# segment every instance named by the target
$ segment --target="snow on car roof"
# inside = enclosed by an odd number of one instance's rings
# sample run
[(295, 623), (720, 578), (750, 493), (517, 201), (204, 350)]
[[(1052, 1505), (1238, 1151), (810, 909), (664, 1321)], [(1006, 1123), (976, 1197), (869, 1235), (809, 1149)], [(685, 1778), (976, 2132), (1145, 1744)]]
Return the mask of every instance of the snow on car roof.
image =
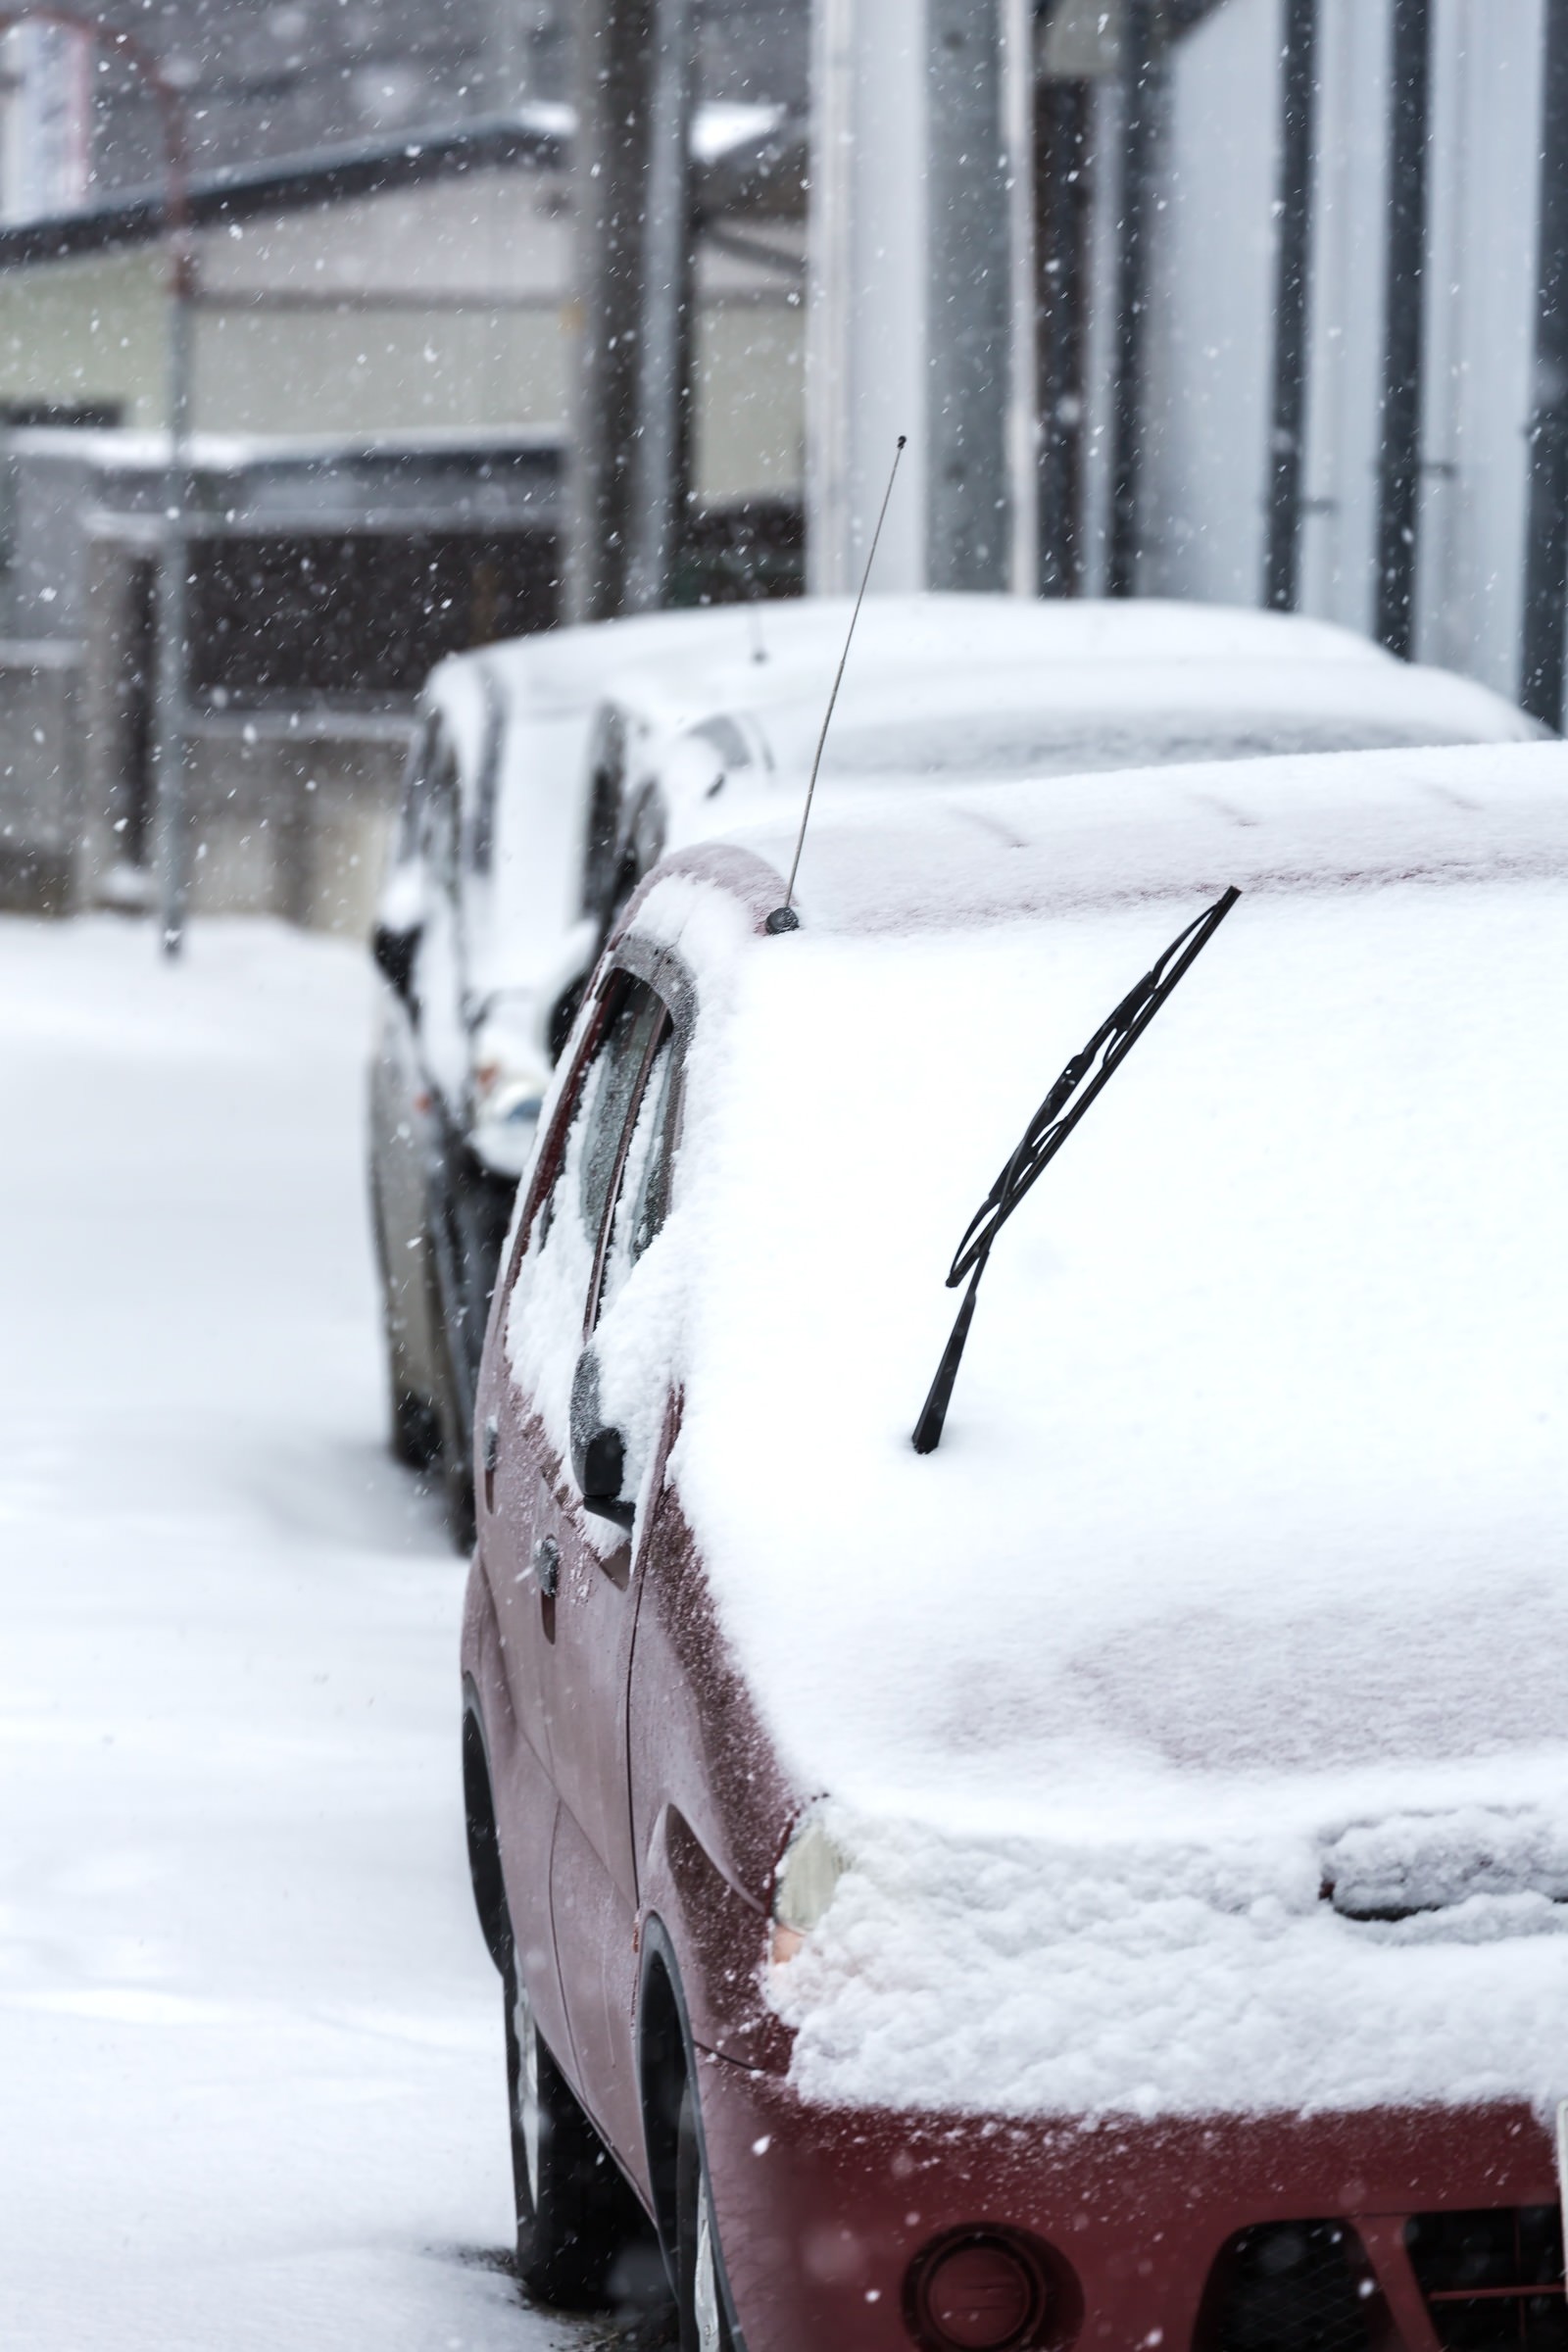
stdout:
[[(1553, 1936), (1568, 1918), (1528, 1857), (1568, 1831), (1568, 747), (1338, 758), (882, 803), (881, 821), (821, 812), (795, 935), (765, 939), (689, 864), (655, 880), (635, 919), (687, 957), (702, 998), (669, 1248), (687, 1271), (677, 1363), (685, 1413), (671, 1467), (730, 1641), (804, 1798), (820, 1796), (851, 1864), (822, 1927), (776, 1983), (805, 2090), (894, 2105), (1191, 2112), (1568, 2094), (1568, 1983)], [(942, 1279), (959, 1236), (1056, 1073), (1180, 928), (1233, 879), (1246, 895), (997, 1244), (940, 1451), (917, 1458), (908, 1436), (957, 1305)], [(1359, 1824), (1396, 1874), (1402, 1838), (1490, 1844), (1527, 1855), (1507, 1881), (1393, 1922), (1345, 1917), (1322, 1893), (1337, 1841)]]
[[(993, 671), (1010, 665), (1210, 662), (1240, 663), (1348, 662), (1372, 670), (1396, 669), (1392, 658), (1364, 637), (1332, 623), (1250, 609), (1158, 600), (1032, 600), (1004, 595), (922, 594), (870, 596), (861, 610), (845, 682), (846, 711), (862, 689), (894, 677), (960, 678), (977, 664)], [(733, 609), (747, 620), (745, 640), (693, 637), (643, 651), (627, 639), (625, 662), (608, 662), (603, 674), (605, 695), (635, 710), (651, 727), (665, 731), (710, 710), (759, 709), (813, 691), (824, 697), (842, 649), (853, 603), (847, 598), (817, 598)]]
[[(1467, 870), (1480, 875), (1529, 862), (1551, 872), (1568, 850), (1568, 749), (1553, 743), (1467, 746), (1201, 763), (1065, 778), (945, 787), (842, 789), (813, 810), (801, 864), (797, 903), (808, 928), (858, 931), (951, 928), (1241, 882), (1256, 887)], [(781, 807), (760, 817), (754, 807), (720, 836), (787, 872), (798, 829), (798, 809)]]
[[(1179, 752), (1182, 741), (1213, 740), (1217, 757), (1254, 757), (1290, 750), (1376, 749), (1380, 730), (1387, 748), (1452, 741), (1540, 741), (1546, 731), (1493, 691), (1446, 671), (1343, 661), (1212, 658), (1034, 663), (880, 684), (850, 700), (827, 736), (821, 776), (1024, 776), (1202, 758), (1201, 751)], [(792, 789), (808, 767), (821, 725), (820, 696), (766, 710), (760, 724), (780, 784)], [(1116, 756), (1119, 747), (1146, 745), (1146, 760)]]
[[(469, 922), (477, 984), (486, 990), (551, 989), (577, 953), (590, 721), (600, 703), (620, 695), (667, 724), (722, 705), (816, 708), (853, 610), (847, 598), (820, 598), (647, 614), (543, 632), (447, 659), (430, 673), (425, 702), (445, 714), (472, 793), (499, 704), (504, 714), (495, 788), (493, 886)], [(1099, 661), (1115, 666), (1118, 698), (1137, 697), (1139, 664), (1181, 664), (1177, 694), (1245, 703), (1266, 677), (1275, 705), (1412, 694), (1411, 672), (1362, 638), (1338, 626), (1282, 614), (1189, 604), (1054, 603), (1004, 596), (918, 595), (872, 598), (862, 613), (844, 709), (845, 723), (888, 724), (887, 681), (929, 673), (953, 686), (984, 666), (999, 699), (1054, 663), (1053, 695)], [(1508, 708), (1469, 682), (1439, 675), (1438, 699)], [(1504, 732), (1495, 717), (1471, 718), (1474, 732)]]

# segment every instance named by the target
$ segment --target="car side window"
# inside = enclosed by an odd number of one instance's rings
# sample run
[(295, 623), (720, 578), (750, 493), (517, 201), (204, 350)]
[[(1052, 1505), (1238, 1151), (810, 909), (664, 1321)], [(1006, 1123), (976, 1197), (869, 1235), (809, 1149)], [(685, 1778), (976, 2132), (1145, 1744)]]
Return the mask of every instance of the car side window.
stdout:
[(443, 730), (437, 728), (432, 741), (428, 775), (423, 797), (421, 843), (424, 863), (434, 885), (449, 897), (455, 893), (458, 879), (459, 776), (456, 756)]
[(411, 748), (404, 778), (403, 797), (399, 814), (393, 861), (397, 865), (406, 864), (416, 857), (421, 845), (424, 808), (437, 727), (434, 717), (427, 717), (420, 727)]
[(670, 1169), (675, 1146), (678, 1109), (677, 1055), (673, 1032), (666, 1024), (656, 1040), (623, 1161), (591, 1319), (596, 1323), (612, 1304), (631, 1272), (659, 1233), (668, 1209)]
[(625, 725), (619, 711), (610, 706), (601, 711), (595, 726), (590, 760), (589, 805), (583, 882), (582, 911), (605, 923), (612, 911), (613, 885), (619, 855), (626, 756)]
[(650, 1053), (668, 1016), (659, 997), (642, 982), (627, 975), (582, 1097), (583, 1137), (579, 1174), (580, 1207), (583, 1227), (591, 1242), (597, 1242), (619, 1164), (626, 1124)]
[[(678, 1140), (680, 1041), (665, 1002), (639, 977), (613, 972), (600, 1000), (589, 1043), (545, 1140), (539, 1185), (529, 1216), (518, 1226), (505, 1310), (506, 1343), (514, 1378), (536, 1400), (546, 1419), (568, 1420), (584, 1342), (626, 1283), (662, 1222), (668, 1198), (671, 1155)], [(624, 1424), (629, 1446), (637, 1430), (635, 1415)]]

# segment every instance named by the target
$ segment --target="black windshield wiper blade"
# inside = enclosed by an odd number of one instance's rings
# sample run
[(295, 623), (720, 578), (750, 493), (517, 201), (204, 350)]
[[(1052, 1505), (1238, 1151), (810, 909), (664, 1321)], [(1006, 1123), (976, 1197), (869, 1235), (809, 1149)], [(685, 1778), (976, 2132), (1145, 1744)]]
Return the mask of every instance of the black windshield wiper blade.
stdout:
[(1068, 1062), (1031, 1121), (1021, 1141), (962, 1236), (946, 1280), (950, 1290), (970, 1277), (967, 1291), (912, 1436), (915, 1451), (926, 1454), (938, 1446), (973, 1314), (978, 1286), (999, 1232), (1237, 902), (1241, 892), (1234, 885), (1178, 936), (1121, 1002), (1079, 1054)]

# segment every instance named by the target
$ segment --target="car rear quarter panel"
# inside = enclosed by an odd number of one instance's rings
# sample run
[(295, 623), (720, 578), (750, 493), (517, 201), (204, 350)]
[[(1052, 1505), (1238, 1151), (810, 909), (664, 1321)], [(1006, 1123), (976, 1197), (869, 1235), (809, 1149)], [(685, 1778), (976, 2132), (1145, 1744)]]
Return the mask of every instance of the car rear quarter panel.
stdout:
[(746, 2064), (782, 2064), (788, 2044), (761, 1992), (772, 1873), (801, 1800), (778, 1761), (742, 1673), (720, 1630), (696, 1544), (673, 1488), (666, 1485), (650, 1525), (629, 1696), (628, 1745), (633, 1833), (639, 1863), (640, 1914), (661, 1919), (677, 1956), (694, 2039)]
[(528, 1726), (519, 1719), (507, 1672), (499, 1625), (483, 1561), (477, 1554), (469, 1571), (462, 1644), (463, 1674), (478, 1701), (490, 1774), (503, 1879), (518, 1966), (542, 2035), (553, 2051), (566, 2051), (569, 2042), (555, 1958), (549, 1895), (551, 1858), (558, 1801), (552, 1778)]

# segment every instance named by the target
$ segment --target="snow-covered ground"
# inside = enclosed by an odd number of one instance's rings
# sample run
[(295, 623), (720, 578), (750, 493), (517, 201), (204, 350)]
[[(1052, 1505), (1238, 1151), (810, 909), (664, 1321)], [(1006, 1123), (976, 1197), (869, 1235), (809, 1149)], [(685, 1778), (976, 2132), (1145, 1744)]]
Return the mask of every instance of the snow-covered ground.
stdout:
[(0, 1298), (4, 1302), (0, 1460), (0, 2341), (38, 2352), (547, 2352), (579, 2331), (522, 2308), (494, 2260), (510, 2230), (499, 2002), (466, 1891), (457, 1773), (457, 1636), (463, 1577), (427, 1502), (384, 1453), (374, 1298), (363, 1200), (362, 1097), (368, 984), (363, 954), (267, 924), (199, 925), (182, 967), (160, 967), (143, 924), (0, 922)]

